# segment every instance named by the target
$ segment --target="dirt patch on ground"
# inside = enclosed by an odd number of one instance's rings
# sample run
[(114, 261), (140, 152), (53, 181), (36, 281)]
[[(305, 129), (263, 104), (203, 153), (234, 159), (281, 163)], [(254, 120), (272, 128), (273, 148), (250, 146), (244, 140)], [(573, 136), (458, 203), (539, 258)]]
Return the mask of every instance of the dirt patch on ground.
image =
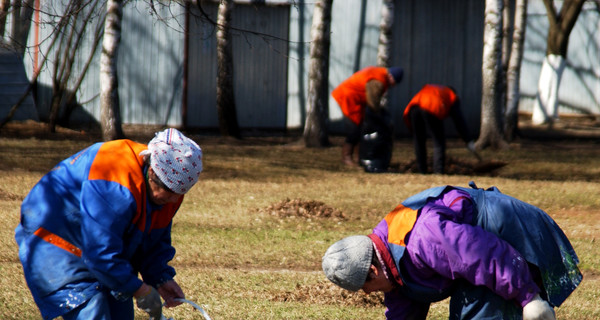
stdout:
[(291, 199), (287, 198), (287, 199), (258, 210), (258, 212), (282, 218), (292, 217), (315, 218), (347, 220), (343, 212), (339, 210), (326, 205), (325, 203), (319, 201), (298, 199)]
[(6, 124), (0, 128), (0, 136), (10, 138), (33, 138), (51, 140), (63, 140), (65, 139), (81, 141), (99, 141), (102, 135), (98, 132), (93, 132), (82, 130), (77, 130), (65, 128), (57, 125), (54, 131), (50, 131), (49, 126), (44, 123), (31, 120), (25, 121), (13, 121)]
[[(498, 171), (498, 170), (507, 165), (507, 163), (502, 161), (494, 160), (470, 161), (462, 159), (449, 157), (447, 158), (444, 170), (446, 175), (471, 175), (494, 176)], [(400, 173), (418, 173), (419, 171), (417, 166), (416, 159), (406, 164), (392, 164), (390, 167), (389, 172)], [(430, 171), (434, 164), (429, 160), (428, 166)]]
[(23, 196), (17, 195), (9, 192), (2, 189), (0, 189), (0, 201), (21, 201), (25, 198)]
[(383, 293), (374, 293), (367, 295), (361, 291), (357, 292), (351, 292), (340, 288), (329, 282), (324, 281), (319, 283), (311, 285), (307, 285), (297, 284), (295, 291), (289, 291), (270, 298), (270, 300), (280, 302), (296, 302), (312, 304), (330, 304), (351, 306), (375, 307), (379, 307), (383, 305), (384, 298)]

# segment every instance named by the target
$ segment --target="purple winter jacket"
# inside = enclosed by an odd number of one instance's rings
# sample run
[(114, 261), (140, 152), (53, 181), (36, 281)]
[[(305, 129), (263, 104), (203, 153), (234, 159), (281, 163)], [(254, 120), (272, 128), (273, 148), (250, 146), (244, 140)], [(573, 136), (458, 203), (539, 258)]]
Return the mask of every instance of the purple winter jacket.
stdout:
[[(429, 199), (420, 211), (412, 229), (406, 236), (405, 241), (406, 245), (399, 257), (394, 257), (394, 250), (377, 250), (379, 254), (396, 261), (396, 265), (401, 271), (401, 278), (408, 280), (402, 285), (415, 286), (430, 292), (418, 297), (407, 297), (397, 289), (385, 294), (386, 313), (387, 319), (403, 319), (416, 312), (425, 304), (444, 299), (450, 295), (451, 286), (458, 279), (463, 279), (474, 285), (487, 287), (506, 300), (511, 300), (522, 307), (541, 291), (533, 280), (524, 257), (506, 241), (474, 224), (474, 205), (470, 194), (462, 190), (452, 189), (438, 197)], [(388, 222), (385, 218), (374, 228), (373, 233), (387, 245), (388, 234), (395, 231), (388, 228)]]

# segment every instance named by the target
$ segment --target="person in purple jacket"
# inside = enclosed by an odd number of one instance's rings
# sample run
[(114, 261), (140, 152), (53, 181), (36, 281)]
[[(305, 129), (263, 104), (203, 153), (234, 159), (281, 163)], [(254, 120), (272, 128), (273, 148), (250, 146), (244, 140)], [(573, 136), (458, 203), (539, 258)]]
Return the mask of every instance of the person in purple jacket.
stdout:
[(324, 255), (322, 261), (323, 270), (328, 279), (338, 286), (351, 291), (363, 290), (367, 294), (377, 291), (383, 291), (387, 319), (426, 319), (430, 304), (450, 297), (449, 319), (555, 319), (554, 307), (559, 307), (581, 282), (582, 276), (577, 266), (579, 260), (571, 244), (557, 224), (541, 209), (504, 194), (494, 187), (485, 190), (477, 188), (472, 181), (470, 187), (442, 186), (426, 190), (407, 199), (392, 211), (367, 235), (349, 236), (331, 245)]

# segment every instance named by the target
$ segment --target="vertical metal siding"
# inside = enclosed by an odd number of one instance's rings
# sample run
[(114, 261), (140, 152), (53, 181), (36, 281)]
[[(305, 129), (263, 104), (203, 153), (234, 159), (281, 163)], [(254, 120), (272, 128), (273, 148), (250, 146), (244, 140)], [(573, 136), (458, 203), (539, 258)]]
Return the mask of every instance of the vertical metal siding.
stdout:
[(119, 50), (118, 71), (125, 81), (120, 78), (119, 85), (123, 122), (137, 124), (181, 125), (181, 120), (183, 44), (184, 7), (175, 3), (168, 6), (155, 6), (158, 16), (149, 14), (149, 9), (144, 2), (130, 2), (125, 8), (123, 16), (121, 46)]
[[(189, 68), (188, 91), (188, 117), (186, 125), (190, 127), (214, 127), (218, 122), (216, 106), (216, 76), (217, 72), (216, 53), (216, 27), (208, 22), (202, 17), (200, 12), (196, 7), (192, 7), (190, 16), (189, 45)], [(205, 13), (214, 21), (216, 21), (217, 6), (203, 2), (202, 6)]]
[[(237, 4), (233, 16), (234, 26), (286, 38), (291, 42), (272, 39), (266, 42), (259, 36), (234, 33), (234, 69), (239, 121), (242, 127), (270, 128), (298, 128), (304, 125), (308, 84), (308, 71), (313, 2), (295, 1), (289, 5)], [(453, 85), (461, 96), (465, 112), (474, 130), (478, 129), (480, 113), (484, 2), (479, 0), (446, 1), (442, 0), (413, 1), (395, 1), (394, 37), (391, 64), (405, 67), (404, 81), (390, 90), (390, 106), (399, 133), (404, 130), (401, 118), (404, 107), (411, 97), (424, 83), (439, 82)], [(125, 5), (119, 59), (119, 92), (124, 123), (180, 125), (184, 14), (182, 5), (169, 1), (169, 7), (155, 6), (163, 22), (154, 15), (143, 1), (131, 1)], [(381, 4), (381, 0), (335, 0), (332, 13), (329, 86), (331, 90), (352, 73), (355, 69), (376, 63)], [(600, 35), (600, 16), (588, 3), (571, 33), (567, 64), (560, 88), (561, 112), (579, 112), (600, 113)], [(202, 127), (216, 127), (216, 46), (214, 26), (197, 17), (191, 21), (190, 64), (188, 125)], [(541, 0), (534, 0), (529, 3), (524, 57), (521, 75), (521, 110), (528, 110), (534, 97), (546, 46), (547, 20)], [(43, 13), (60, 14), (68, 0), (43, 0), (40, 33), (42, 53), (51, 59), (38, 79), (37, 104), (40, 119), (46, 120), (49, 112), (54, 52), (47, 51), (58, 16)], [(80, 121), (100, 118), (99, 93), (99, 49), (76, 96), (84, 108), (73, 116)], [(90, 31), (81, 47), (75, 70), (81, 70), (90, 51), (93, 36)], [(329, 104), (332, 129), (341, 130), (341, 113), (335, 101), (330, 98)], [(32, 50), (25, 54), (26, 72), (32, 77)], [(217, 4), (203, 2), (206, 11), (216, 20)], [(363, 4), (366, 11), (362, 20), (360, 9)], [(192, 16), (200, 17), (197, 8)], [(31, 49), (33, 44), (31, 36), (29, 42)], [(96, 18), (93, 23), (102, 23)]]
[[(437, 83), (453, 86), (461, 97), (462, 107), (471, 131), (478, 132), (479, 128), (481, 91), (481, 66), (483, 38), (483, 21), (484, 3), (478, 0), (458, 1), (432, 0), (428, 1), (409, 1), (396, 3), (395, 10), (394, 41), (393, 46), (393, 65), (402, 66), (405, 70), (404, 80), (391, 91), (397, 94), (390, 94), (390, 108), (396, 124), (396, 133), (407, 134), (409, 130), (403, 125), (402, 116), (405, 107), (412, 97), (427, 83)], [(448, 132), (454, 132), (454, 127), (450, 124), (445, 127)]]
[[(287, 108), (287, 41), (283, 40), (288, 38), (289, 12), (288, 6), (245, 5), (237, 3), (232, 11), (232, 26), (238, 30), (231, 30), (233, 58), (234, 91), (239, 125), (243, 128), (268, 128), (285, 129)], [(216, 106), (216, 77), (217, 73), (216, 42), (216, 29), (211, 23), (196, 17), (190, 24), (190, 60), (188, 127), (218, 127)], [(215, 22), (218, 8), (217, 4), (203, 2), (203, 9)], [(199, 17), (200, 13), (195, 7), (191, 16)], [(240, 30), (254, 31), (261, 34), (256, 34)]]
[[(176, 125), (180, 124), (181, 94), (181, 70), (183, 51), (183, 15), (183, 7), (176, 3), (170, 3), (170, 7), (155, 6), (158, 13), (164, 20), (158, 22), (157, 17), (148, 14), (149, 10), (146, 3), (133, 1), (126, 4), (123, 13), (121, 41), (118, 55), (119, 96), (123, 123), (144, 124), (163, 124)], [(50, 106), (52, 79), (51, 75), (54, 64), (55, 49), (48, 53), (48, 47), (52, 37), (53, 25), (59, 19), (43, 13), (47, 12), (62, 13), (68, 1), (42, 1), (42, 19), (45, 23), (40, 28), (41, 49), (51, 57), (38, 80), (38, 109), (42, 119), (47, 118)], [(96, 52), (94, 59), (77, 94), (78, 102), (83, 104), (83, 109), (74, 114), (73, 119), (78, 123), (100, 119), (100, 111), (99, 99), (100, 89), (99, 76), (101, 46)], [(83, 68), (92, 47), (93, 36), (91, 27), (86, 35), (86, 40), (82, 43), (75, 67), (74, 76)], [(30, 76), (32, 68), (32, 55), (28, 54), (25, 60)], [(104, 22), (96, 18), (91, 23), (95, 25)], [(28, 41), (32, 46), (32, 36)], [(107, 10), (103, 6), (100, 10)]]
[[(249, 35), (243, 32), (236, 32), (232, 34), (234, 49), (234, 72), (236, 101), (240, 126), (244, 127), (285, 129), (285, 120), (287, 109), (287, 86), (285, 80), (287, 76), (287, 41), (281, 39), (287, 39), (289, 20), (287, 6), (238, 5), (234, 9), (232, 20), (233, 26), (242, 30), (252, 30), (260, 32), (266, 35)], [(272, 35), (278, 39), (267, 36)]]
[[(333, 1), (332, 13), (329, 76), (329, 91), (331, 91), (354, 72), (357, 59), (360, 55), (357, 69), (376, 64), (381, 6), (381, 0), (371, 0), (365, 1), (364, 25), (360, 27), (362, 0)], [(314, 2), (307, 2), (301, 1), (290, 7), (290, 39), (288, 89), (288, 106), (287, 127), (292, 128), (299, 128), (304, 125), (307, 107), (308, 77), (310, 58), (310, 32), (312, 24), (312, 12), (314, 8)], [(334, 133), (343, 130), (343, 116), (335, 100), (329, 95), (330, 128)], [(359, 28), (363, 28), (362, 44), (357, 42), (361, 39)]]

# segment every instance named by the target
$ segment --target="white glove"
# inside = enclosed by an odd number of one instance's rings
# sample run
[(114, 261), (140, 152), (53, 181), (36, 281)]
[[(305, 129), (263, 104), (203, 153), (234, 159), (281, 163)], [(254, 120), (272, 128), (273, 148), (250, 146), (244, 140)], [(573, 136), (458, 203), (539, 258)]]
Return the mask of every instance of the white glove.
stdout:
[(142, 296), (137, 297), (136, 303), (138, 308), (149, 314), (149, 320), (158, 320), (162, 319), (162, 304), (161, 297), (157, 290), (154, 287), (148, 286), (150, 290)]
[(531, 301), (524, 306), (523, 311), (523, 320), (554, 320), (556, 319), (554, 310), (550, 305), (537, 294)]
[(474, 141), (469, 141), (467, 144), (467, 149), (472, 152), (473, 152), (477, 151), (475, 149), (475, 145)]

